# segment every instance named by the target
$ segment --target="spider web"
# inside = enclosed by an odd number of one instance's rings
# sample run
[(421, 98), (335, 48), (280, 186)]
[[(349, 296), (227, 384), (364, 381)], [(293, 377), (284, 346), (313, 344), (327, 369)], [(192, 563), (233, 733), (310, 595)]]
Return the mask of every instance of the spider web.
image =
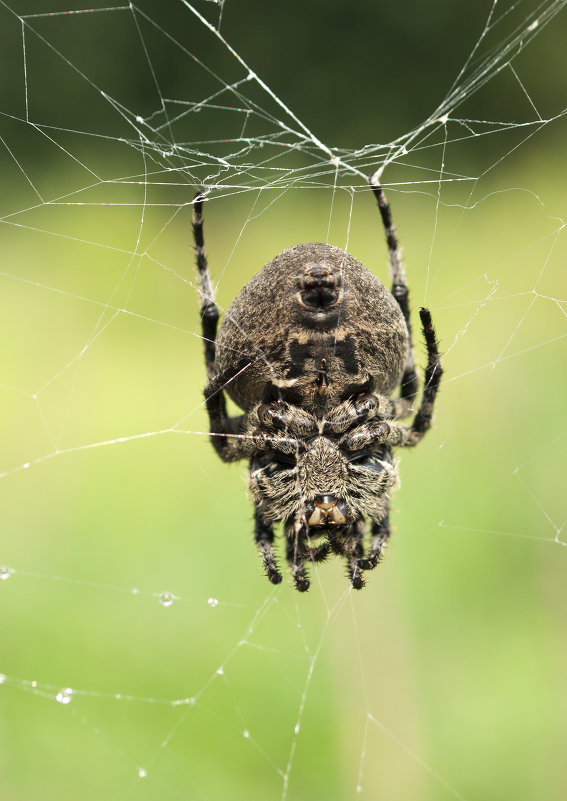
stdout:
[[(238, 44), (247, 11), (232, 0), (125, 4), (0, 2), (5, 59), (0, 137), (4, 192), (1, 199), (4, 436), (0, 467), (3, 516), (0, 564), (2, 614), (0, 787), (7, 799), (348, 798), (564, 798), (565, 570), (564, 425), (566, 314), (565, 168), (564, 1), (494, 3), (477, 11), (474, 33), (462, 28), (462, 52), (448, 48), (443, 63), (450, 80), (427, 96), (427, 111), (395, 130), (381, 93), (407, 107), (414, 87), (389, 72), (365, 107), (331, 95), (344, 132), (354, 120), (368, 136), (339, 147), (323, 116), (317, 126), (294, 86), (309, 78), (275, 21), (261, 38), (272, 45), (286, 79), (276, 91)], [(243, 467), (222, 465), (210, 448), (201, 392), (205, 377), (190, 235), (191, 200), (197, 188), (205, 189), (205, 240), (221, 312), (262, 264), (297, 241), (327, 241), (349, 250), (387, 283), (385, 247), (367, 175), (377, 173), (385, 186), (404, 250), (413, 306), (428, 305), (440, 335), (446, 371), (433, 432), (401, 462), (402, 487), (393, 500), (394, 531), (387, 557), (358, 594), (349, 589), (339, 563), (312, 570), (312, 590), (301, 597), (287, 585), (269, 586), (255, 557)], [(357, 56), (346, 27), (344, 52), (359, 70)], [(437, 3), (439, 29), (450, 10)], [(357, 9), (375, 25), (376, 11)]]

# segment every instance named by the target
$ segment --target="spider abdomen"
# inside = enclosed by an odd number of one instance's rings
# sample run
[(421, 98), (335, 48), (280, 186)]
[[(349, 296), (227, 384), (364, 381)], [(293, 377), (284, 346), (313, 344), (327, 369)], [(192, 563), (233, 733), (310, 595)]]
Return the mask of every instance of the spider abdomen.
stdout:
[(341, 249), (322, 243), (305, 243), (285, 250), (271, 261), (244, 287), (225, 314), (217, 339), (215, 369), (218, 374), (244, 356), (252, 363), (226, 386), (226, 391), (241, 408), (247, 410), (264, 398), (268, 386), (294, 393), (294, 403), (310, 410), (316, 410), (318, 398), (324, 391), (327, 404), (335, 404), (349, 395), (349, 387), (359, 385), (372, 378), (377, 392), (389, 396), (399, 384), (408, 353), (409, 341), (407, 329), (400, 307), (385, 286), (358, 261)]

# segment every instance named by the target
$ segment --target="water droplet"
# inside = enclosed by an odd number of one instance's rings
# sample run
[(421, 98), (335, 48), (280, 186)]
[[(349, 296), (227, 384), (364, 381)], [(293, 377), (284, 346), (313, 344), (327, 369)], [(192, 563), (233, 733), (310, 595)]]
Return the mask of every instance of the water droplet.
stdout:
[(132, 595), (136, 595), (140, 592), (138, 588), (131, 588), (130, 592), (131, 592)]
[(296, 724), (294, 728), (294, 731), (295, 735), (299, 734), (300, 728), (300, 724)]
[(357, 785), (356, 787), (356, 791), (357, 793), (361, 793), (363, 788), (362, 787), (361, 785)]
[(195, 703), (195, 698), (191, 697), (187, 698), (179, 699), (175, 699), (171, 701), (171, 705), (174, 707), (185, 705), (194, 705)]
[(208, 603), (212, 608), (216, 607), (219, 603), (218, 599), (212, 597), (208, 599)]
[(138, 770), (138, 775), (140, 778), (144, 778), (147, 776), (147, 772), (144, 768), (140, 767)]
[(37, 681), (33, 680), (31, 682), (31, 686), (32, 688), (36, 688), (37, 686)]
[(217, 675), (224, 675), (224, 668), (225, 667), (221, 666), (216, 670)]
[(244, 739), (245, 738), (249, 738), (250, 736), (250, 735), (249, 731), (245, 729), (243, 732)]
[(139, 123), (144, 123), (144, 118), (142, 116), (138, 115), (136, 117), (136, 121)]
[(165, 607), (170, 607), (173, 603), (176, 597), (172, 593), (168, 592), (162, 592), (159, 596), (159, 600), (161, 604)]
[(64, 705), (68, 704), (72, 701), (73, 695), (73, 690), (70, 688), (64, 688), (57, 693), (56, 697), (56, 701)]
[(6, 675), (4, 674), (0, 674), (0, 685), (5, 683), (7, 679)]
[(7, 580), (13, 574), (13, 570), (10, 568), (6, 566), (0, 566), (0, 580)]
[(23, 469), (28, 469), (30, 467), (30, 463), (28, 461), (26, 464), (25, 462), (22, 466)]

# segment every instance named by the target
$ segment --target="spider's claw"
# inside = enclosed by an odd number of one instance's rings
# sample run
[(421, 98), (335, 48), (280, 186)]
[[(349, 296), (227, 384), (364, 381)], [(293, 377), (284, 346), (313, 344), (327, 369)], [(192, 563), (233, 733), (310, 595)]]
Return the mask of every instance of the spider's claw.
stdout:
[(362, 574), (362, 571), (359, 560), (350, 559), (348, 565), (348, 572), (351, 582), (352, 587), (357, 590), (362, 589), (365, 585), (365, 581)]
[(357, 576), (359, 577), (353, 577), (353, 579), (351, 583), (353, 588), (354, 589), (358, 590), (362, 589), (365, 585), (366, 583), (364, 579), (363, 579), (361, 575)]
[(270, 582), (276, 585), (282, 582), (282, 576), (277, 567), (272, 543), (269, 540), (261, 539), (257, 543), (258, 549), (261, 556), (266, 574)]
[(347, 557), (347, 574), (353, 588), (358, 590), (363, 588), (366, 582), (364, 580), (360, 563), (360, 559), (350, 556), (352, 557)]
[(282, 574), (276, 569), (272, 569), (270, 570), (266, 569), (266, 574), (270, 582), (276, 585), (280, 584), (282, 581)]
[(306, 574), (304, 566), (301, 564), (292, 564), (291, 567), (292, 576), (295, 584), (296, 589), (300, 592), (305, 592), (309, 589), (310, 585), (310, 581)]

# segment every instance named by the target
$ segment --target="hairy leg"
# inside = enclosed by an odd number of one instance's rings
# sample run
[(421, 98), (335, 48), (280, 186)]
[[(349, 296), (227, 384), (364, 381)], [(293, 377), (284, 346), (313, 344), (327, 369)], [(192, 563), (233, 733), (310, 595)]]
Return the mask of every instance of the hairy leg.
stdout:
[(269, 580), (274, 584), (279, 584), (282, 580), (282, 575), (278, 569), (275, 558), (273, 544), (274, 538), (273, 525), (264, 521), (259, 513), (257, 503), (255, 506), (255, 541), (263, 561), (264, 569)]
[(443, 372), (441, 364), (437, 339), (429, 310), (422, 308), (420, 314), (427, 351), (428, 359), (424, 380), (424, 385), (420, 405), (411, 426), (392, 424), (389, 432), (384, 441), (391, 446), (416, 446), (430, 428), (433, 418), (434, 406)]
[(399, 416), (407, 416), (411, 407), (411, 403), (418, 394), (418, 380), (415, 363), (415, 357), (412, 336), (412, 330), (410, 318), (409, 293), (405, 271), (392, 219), (390, 207), (387, 201), (382, 187), (370, 185), (377, 202), (386, 236), (389, 252), (390, 272), (392, 283), (391, 292), (397, 302), (404, 317), (409, 337), (409, 351), (401, 381), (400, 390), (400, 398), (407, 402), (404, 408), (408, 411)]

